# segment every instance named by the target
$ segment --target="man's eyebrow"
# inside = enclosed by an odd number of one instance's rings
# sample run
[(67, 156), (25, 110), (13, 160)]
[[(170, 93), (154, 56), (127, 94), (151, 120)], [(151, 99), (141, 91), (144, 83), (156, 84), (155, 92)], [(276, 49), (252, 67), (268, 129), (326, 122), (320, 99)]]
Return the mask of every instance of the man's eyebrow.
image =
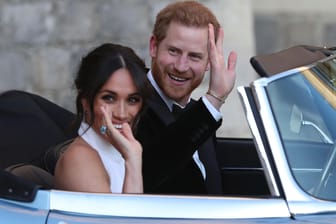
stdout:
[(204, 55), (204, 53), (198, 52), (192, 52), (188, 53), (194, 56), (200, 56), (200, 57)]

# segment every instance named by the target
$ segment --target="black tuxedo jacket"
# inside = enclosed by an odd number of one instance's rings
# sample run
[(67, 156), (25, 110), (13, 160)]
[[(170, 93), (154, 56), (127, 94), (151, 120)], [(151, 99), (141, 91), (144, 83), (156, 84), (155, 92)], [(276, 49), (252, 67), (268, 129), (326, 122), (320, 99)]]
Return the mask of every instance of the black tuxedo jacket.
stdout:
[[(139, 122), (136, 136), (143, 146), (143, 167), (144, 189), (145, 193), (182, 194), (221, 194), (222, 190), (221, 178), (215, 152), (215, 133), (221, 123), (216, 121), (201, 100), (197, 101), (193, 101), (193, 105), (176, 120), (164, 102), (154, 89), (152, 96), (147, 102), (147, 107)], [(198, 167), (192, 157), (197, 149), (199, 152), (199, 156), (205, 167), (207, 177), (205, 181)]]

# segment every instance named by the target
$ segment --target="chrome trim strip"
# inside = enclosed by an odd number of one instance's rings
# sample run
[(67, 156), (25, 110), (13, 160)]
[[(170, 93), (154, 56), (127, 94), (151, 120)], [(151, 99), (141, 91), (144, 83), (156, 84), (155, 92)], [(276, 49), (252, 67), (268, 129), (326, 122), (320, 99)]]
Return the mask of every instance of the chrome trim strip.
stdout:
[(200, 219), (231, 219), (283, 217), (291, 217), (286, 203), (283, 199), (272, 198), (268, 199), (264, 198), (211, 197), (201, 196), (176, 196), (154, 195), (105, 194), (83, 193), (51, 190), (51, 202), (50, 206), (53, 213), (58, 213), (75, 215), (74, 213), (90, 215), (122, 217), (155, 218), (177, 218)]
[(249, 103), (244, 86), (243, 88), (242, 86), (237, 88), (239, 95), (243, 105), (247, 120), (257, 148), (257, 152), (264, 170), (266, 179), (272, 196), (280, 196), (279, 188), (278, 187), (275, 180), (274, 174), (272, 169), (268, 158), (267, 155), (264, 144), (260, 135), (259, 128), (258, 130), (257, 124), (252, 112), (250, 103)]
[(321, 173), (322, 171), (322, 169), (320, 168), (293, 168), (293, 170), (292, 168), (293, 172), (304, 173), (308, 172), (311, 173)]

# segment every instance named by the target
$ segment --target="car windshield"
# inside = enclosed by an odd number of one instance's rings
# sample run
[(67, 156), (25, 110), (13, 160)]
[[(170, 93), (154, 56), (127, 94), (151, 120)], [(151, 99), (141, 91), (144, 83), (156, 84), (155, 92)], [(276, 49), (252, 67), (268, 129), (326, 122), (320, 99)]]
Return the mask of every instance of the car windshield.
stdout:
[(332, 57), (325, 61), (317, 63), (313, 66), (295, 70), (294, 74), (287, 75), (273, 81), (266, 87), (271, 106), (290, 167), (293, 174), (297, 182), (305, 191), (314, 196), (322, 199), (331, 200), (336, 200), (336, 112), (336, 58)]

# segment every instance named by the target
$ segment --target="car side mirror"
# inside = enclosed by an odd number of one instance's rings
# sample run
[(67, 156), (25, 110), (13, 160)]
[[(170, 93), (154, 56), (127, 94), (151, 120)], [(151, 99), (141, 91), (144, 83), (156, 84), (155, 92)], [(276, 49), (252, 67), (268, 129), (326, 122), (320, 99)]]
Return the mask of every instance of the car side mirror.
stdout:
[(294, 104), (292, 108), (290, 119), (290, 130), (295, 133), (298, 134), (300, 133), (302, 125), (303, 116), (302, 112), (297, 105)]
[(298, 106), (294, 104), (292, 108), (290, 119), (290, 130), (295, 133), (298, 134), (300, 133), (302, 126), (310, 126), (315, 130), (316, 130), (321, 137), (322, 141), (326, 143), (333, 144), (333, 142), (323, 130), (319, 128), (320, 127), (313, 122), (308, 120), (305, 120), (303, 117), (303, 113), (299, 108)]

